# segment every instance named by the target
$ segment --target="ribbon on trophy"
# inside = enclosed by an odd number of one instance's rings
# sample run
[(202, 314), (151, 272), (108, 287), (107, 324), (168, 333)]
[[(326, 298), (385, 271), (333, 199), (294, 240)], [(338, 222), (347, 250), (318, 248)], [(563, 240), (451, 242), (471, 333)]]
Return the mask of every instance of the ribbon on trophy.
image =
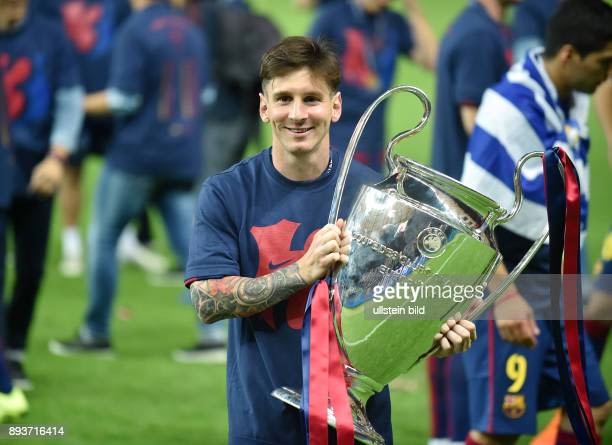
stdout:
[[(582, 319), (582, 303), (580, 279), (580, 185), (576, 171), (567, 153), (560, 148), (546, 151), (544, 159), (544, 171), (545, 191), (550, 234), (551, 307), (556, 318), (550, 321), (556, 348), (557, 361), (566, 410), (577, 438), (580, 444), (597, 445), (601, 439), (597, 435), (588, 397), (584, 366), (584, 331)], [(564, 171), (560, 172), (560, 163)], [(561, 279), (555, 279), (561, 274)]]
[[(334, 330), (333, 314), (330, 310), (329, 291), (329, 283), (325, 280), (321, 280), (311, 288), (306, 305), (301, 338), (302, 354), (302, 372), (303, 388), (301, 402), (301, 408), (304, 414), (304, 424), (308, 445), (328, 445), (328, 405), (330, 400), (336, 420), (336, 435), (338, 445), (354, 445), (354, 426), (343, 369), (343, 362)], [(333, 305), (338, 303), (338, 290), (335, 286), (333, 294)]]

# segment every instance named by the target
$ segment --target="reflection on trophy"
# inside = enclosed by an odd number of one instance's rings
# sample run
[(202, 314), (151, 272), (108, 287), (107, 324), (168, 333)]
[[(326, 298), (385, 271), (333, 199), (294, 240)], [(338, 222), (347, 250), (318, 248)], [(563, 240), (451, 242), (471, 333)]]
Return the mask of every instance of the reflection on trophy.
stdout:
[[(432, 340), (443, 322), (459, 312), (465, 319), (474, 319), (484, 312), (498, 296), (502, 295), (547, 238), (547, 230), (534, 244), (523, 260), (501, 285), (485, 299), (469, 299), (461, 300), (439, 298), (423, 299), (418, 315), (408, 320), (373, 312), (376, 292), (385, 289), (444, 282), (449, 277), (463, 276), (462, 285), (485, 286), (501, 261), (493, 232), (495, 227), (511, 219), (520, 210), (522, 199), (520, 172), (525, 162), (532, 157), (543, 156), (541, 152), (530, 153), (519, 161), (514, 174), (515, 200), (512, 210), (506, 210), (490, 199), (453, 179), (392, 152), (393, 147), (401, 140), (420, 131), (429, 119), (431, 106), (428, 98), (421, 90), (410, 86), (398, 86), (382, 94), (362, 116), (352, 136), (341, 167), (328, 222), (336, 222), (342, 193), (352, 158), (363, 129), (376, 106), (392, 94), (403, 91), (417, 95), (425, 109), (420, 122), (413, 128), (397, 134), (386, 146), (386, 161), (391, 173), (381, 183), (371, 186), (363, 186), (347, 219), (347, 227), (353, 238), (348, 264), (332, 277), (338, 288), (341, 300), (340, 317), (334, 316), (336, 336), (344, 359), (356, 439), (367, 444), (384, 444), (384, 440), (372, 427), (365, 414), (365, 404), (369, 397), (434, 351)], [(273, 396), (299, 409), (301, 394), (295, 390), (283, 387), (275, 390)], [(328, 424), (335, 426), (334, 412), (330, 407), (328, 411)], [(411, 304), (411, 300), (397, 300), (400, 306)]]

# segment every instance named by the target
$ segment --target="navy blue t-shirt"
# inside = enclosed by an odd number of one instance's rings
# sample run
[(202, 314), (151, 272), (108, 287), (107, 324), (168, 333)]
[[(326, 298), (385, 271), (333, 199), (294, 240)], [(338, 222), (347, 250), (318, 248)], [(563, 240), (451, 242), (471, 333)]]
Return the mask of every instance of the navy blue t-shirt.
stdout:
[[(332, 125), (330, 134), (332, 146), (344, 150), (347, 146), (354, 129), (360, 117), (370, 104), (392, 84), (397, 59), (400, 54), (408, 55), (413, 47), (413, 40), (410, 28), (405, 18), (395, 12), (386, 9), (374, 15), (369, 15), (352, 2), (334, 2), (319, 8), (317, 17), (309, 33), (313, 38), (321, 37), (332, 41), (341, 63), (342, 77), (340, 88), (343, 100), (341, 120)], [(385, 103), (379, 106), (371, 117), (361, 137), (356, 158), (377, 170), (381, 169), (384, 144)]]
[[(267, 149), (221, 173), (211, 177), (203, 185), (195, 218), (186, 273), (187, 282), (229, 276), (255, 277), (268, 274), (299, 259), (308, 248), (316, 231), (326, 224), (341, 161), (339, 151), (333, 150), (331, 167), (316, 180), (301, 182), (291, 181), (280, 174), (272, 164), (271, 149)], [(229, 325), (227, 376), (227, 395), (229, 415), (229, 444), (301, 444), (305, 441), (299, 412), (269, 395), (281, 385), (301, 389), (301, 361), (300, 336), (308, 288), (286, 300), (252, 317), (231, 319)], [(361, 184), (375, 182), (380, 179), (376, 173), (359, 163), (354, 163), (349, 173), (339, 215), (345, 218)], [(390, 406), (387, 390), (372, 399), (368, 406), (371, 421), (382, 435), (391, 441)]]
[(133, 113), (118, 118), (115, 135), (107, 156), (109, 165), (127, 173), (156, 176), (162, 178), (191, 180), (201, 175), (202, 163), (201, 144), (202, 122), (201, 92), (206, 82), (207, 49), (202, 34), (181, 12), (164, 3), (155, 3), (143, 10), (133, 13), (119, 31), (113, 52), (109, 87), (133, 96), (138, 95), (142, 100), (140, 107)]
[(75, 50), (79, 64), (81, 79), (86, 92), (93, 92), (103, 90), (107, 84), (110, 68), (113, 39), (118, 27), (129, 15), (131, 11), (128, 0), (39, 0), (37, 4), (37, 12), (61, 22)]
[(60, 89), (80, 86), (78, 68), (73, 50), (60, 25), (55, 22), (37, 15), (28, 15), (22, 24), (12, 30), (0, 33), (0, 63), (4, 76), (4, 84), (7, 97), (11, 139), (17, 160), (18, 168), (15, 175), (15, 192), (21, 193), (25, 191), (33, 168), (46, 154), (49, 147), (56, 92)]
[(468, 136), (463, 127), (460, 115), (460, 106), (469, 104), (478, 107), (485, 89), (502, 79), (511, 62), (509, 34), (504, 26), (494, 21), (479, 3), (474, 3), (466, 8), (450, 26), (441, 43), (437, 68), (437, 87), (435, 108), (432, 163), (433, 168), (456, 179), (460, 179), (468, 140)]
[(555, 11), (560, 1), (558, 0), (522, 0), (516, 7), (512, 25), (512, 35), (513, 41), (525, 38), (533, 38), (543, 42), (545, 37), (547, 24), (549, 19)]

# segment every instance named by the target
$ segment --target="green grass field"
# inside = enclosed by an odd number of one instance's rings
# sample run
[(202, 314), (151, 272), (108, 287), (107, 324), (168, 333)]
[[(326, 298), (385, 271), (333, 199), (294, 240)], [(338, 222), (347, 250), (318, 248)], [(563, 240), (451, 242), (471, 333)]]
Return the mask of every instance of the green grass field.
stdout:
[[(65, 426), (65, 436), (59, 442), (72, 445), (93, 444), (114, 445), (222, 444), (226, 442), (227, 424), (225, 393), (225, 367), (220, 365), (183, 365), (172, 362), (170, 355), (174, 348), (188, 346), (194, 341), (195, 327), (193, 309), (179, 303), (180, 283), (173, 287), (151, 287), (145, 274), (131, 267), (122, 269), (113, 325), (113, 338), (118, 358), (114, 360), (54, 357), (47, 352), (48, 339), (72, 337), (81, 319), (86, 299), (84, 279), (63, 279), (57, 272), (59, 254), (58, 219), (56, 215), (47, 263), (47, 275), (41, 292), (27, 358), (27, 369), (36, 389), (28, 395), (32, 410), (22, 423), (31, 424), (60, 425)], [(419, 368), (393, 383), (393, 422), (397, 444), (425, 444), (429, 428), (426, 384), (423, 369)], [(591, 261), (596, 257), (602, 238), (610, 223), (609, 193), (612, 183), (606, 160), (602, 131), (594, 118), (591, 125), (593, 144), (591, 160), (592, 172), (592, 199), (588, 245)], [(289, 0), (251, 0), (256, 9), (272, 16), (286, 35), (304, 33), (313, 16), (294, 8)], [(435, 0), (421, 2), (439, 36), (466, 1)], [(388, 126), (389, 133), (410, 127), (419, 115), (420, 108), (408, 98), (393, 99)], [(396, 82), (418, 85), (434, 98), (434, 76), (404, 62), (400, 65)], [(402, 153), (421, 162), (428, 162), (432, 125), (425, 131), (401, 146)], [(100, 162), (94, 159), (87, 163), (87, 197), (91, 193)], [(612, 349), (608, 347), (603, 367), (608, 383), (612, 383)], [(156, 248), (168, 252), (160, 225), (156, 220)], [(612, 422), (606, 429), (604, 443), (612, 444)], [(46, 443), (47, 440), (26, 439), (23, 443)], [(90, 200), (84, 202), (88, 213)]]

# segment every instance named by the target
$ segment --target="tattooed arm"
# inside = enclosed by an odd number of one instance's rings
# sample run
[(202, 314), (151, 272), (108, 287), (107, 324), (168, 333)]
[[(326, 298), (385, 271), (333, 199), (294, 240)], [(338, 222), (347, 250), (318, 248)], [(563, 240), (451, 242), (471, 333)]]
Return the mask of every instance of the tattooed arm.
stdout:
[(294, 264), (276, 271), (270, 274), (255, 278), (251, 278), (236, 276), (230, 276), (219, 279), (213, 279), (194, 282), (190, 287), (191, 298), (200, 319), (205, 323), (211, 323), (222, 319), (234, 317), (246, 317), (260, 312), (284, 300), (309, 284), (299, 274), (298, 265)]
[(347, 264), (351, 238), (344, 228), (344, 221), (340, 219), (336, 224), (327, 224), (314, 236), (313, 241), (307, 252), (296, 263), (266, 275), (254, 278), (232, 276), (193, 282), (190, 287), (191, 298), (200, 319), (205, 323), (211, 323), (223, 319), (235, 317), (247, 317), (263, 311), (288, 298), (296, 292), (310, 285), (327, 274), (327, 271), (337, 263)]

